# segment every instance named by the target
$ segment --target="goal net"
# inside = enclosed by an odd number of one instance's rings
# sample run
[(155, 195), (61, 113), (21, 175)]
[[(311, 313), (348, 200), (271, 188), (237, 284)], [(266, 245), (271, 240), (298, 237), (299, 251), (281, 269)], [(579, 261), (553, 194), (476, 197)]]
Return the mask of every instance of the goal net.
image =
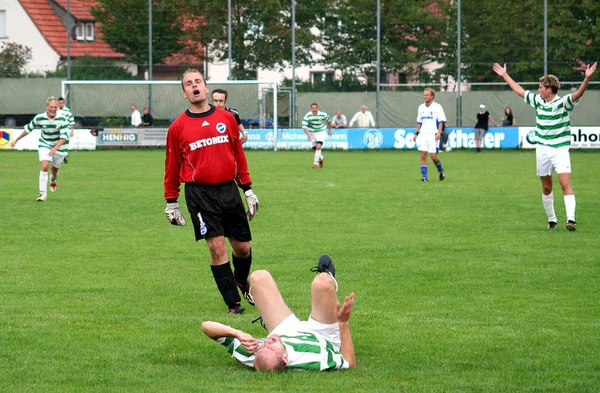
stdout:
[[(131, 106), (135, 105), (142, 114), (143, 108), (148, 107), (154, 120), (154, 127), (167, 126), (184, 111), (189, 108), (189, 103), (183, 96), (180, 80), (130, 81), (94, 81), (70, 80), (62, 82), (62, 94), (73, 114), (78, 117), (97, 117), (100, 122), (99, 127), (125, 127), (129, 125), (128, 119), (131, 115)], [(266, 101), (261, 98), (263, 89), (268, 88), (278, 91), (276, 82), (236, 80), (237, 81), (206, 81), (209, 88), (209, 102), (211, 102), (210, 92), (218, 88), (227, 90), (228, 94), (227, 106), (239, 110), (241, 120), (252, 120), (251, 124), (256, 127), (277, 130), (277, 118), (272, 116), (277, 112), (277, 102), (268, 102), (272, 107), (266, 107)]]

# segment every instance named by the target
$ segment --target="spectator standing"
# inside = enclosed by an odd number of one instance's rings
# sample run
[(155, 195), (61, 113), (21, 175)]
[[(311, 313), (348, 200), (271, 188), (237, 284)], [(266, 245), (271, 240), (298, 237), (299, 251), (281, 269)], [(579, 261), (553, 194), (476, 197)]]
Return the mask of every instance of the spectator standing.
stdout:
[(142, 122), (142, 126), (149, 127), (151, 127), (153, 124), (153, 116), (150, 114), (149, 109), (148, 107), (145, 107), (143, 111)]
[(477, 114), (477, 122), (474, 128), (476, 148), (477, 153), (481, 151), (482, 143), (484, 134), (488, 131), (489, 125), (489, 119), (497, 126), (499, 126), (497, 122), (493, 119), (491, 115), (487, 110), (485, 104), (480, 104), (479, 108), (481, 108)]
[(134, 127), (138, 127), (142, 125), (142, 120), (140, 112), (137, 109), (135, 105), (132, 105), (131, 108), (132, 113), (131, 114), (131, 126)]
[(367, 128), (376, 126), (372, 113), (369, 111), (367, 111), (367, 107), (364, 105), (362, 105), (360, 111), (355, 114), (352, 118), (350, 122), (349, 127)]
[(505, 116), (501, 117), (501, 119), (499, 119), (503, 122), (503, 126), (514, 126), (515, 124), (515, 120), (512, 111), (510, 107), (506, 107), (505, 110)]
[[(183, 75), (181, 80), (185, 98), (190, 102), (190, 108), (180, 115), (170, 126), (167, 134), (164, 185), (164, 196), (167, 202), (165, 212), (167, 220), (174, 225), (185, 225), (186, 221), (181, 213), (177, 200), (180, 193), (180, 184), (185, 182), (185, 198), (194, 229), (196, 240), (204, 239), (210, 251), (210, 265), (217, 286), (230, 314), (243, 314), (238, 287), (249, 304), (255, 305), (249, 293), (248, 278), (252, 262), (251, 235), (248, 219), (252, 220), (258, 209), (258, 199), (253, 192), (246, 157), (239, 138), (239, 131), (233, 115), (208, 103), (208, 89), (203, 76), (198, 70), (188, 69)], [(232, 255), (233, 271), (228, 257), (225, 237), (233, 250)], [(244, 191), (248, 208), (246, 213), (238, 188)]]
[(558, 179), (562, 188), (567, 219), (566, 227), (567, 231), (576, 231), (576, 225), (575, 217), (576, 203), (575, 196), (571, 184), (571, 168), (569, 147), (571, 143), (570, 113), (583, 95), (597, 66), (597, 62), (586, 66), (584, 80), (576, 92), (562, 97), (557, 95), (560, 84), (558, 78), (553, 75), (546, 75), (540, 78), (540, 82), (537, 94), (523, 88), (511, 78), (507, 72), (506, 65), (502, 66), (497, 63), (493, 64), (493, 70), (502, 77), (516, 94), (524, 98), (525, 102), (536, 110), (536, 126), (535, 130), (536, 152), (536, 170), (542, 184), (542, 202), (548, 218), (548, 229), (555, 229), (558, 221), (554, 209), (554, 202), (552, 176), (553, 169), (558, 175)]
[(348, 126), (347, 120), (346, 116), (342, 114), (341, 110), (337, 110), (339, 111), (336, 111), (336, 115), (333, 117), (331, 121), (332, 127), (337, 128), (347, 128)]

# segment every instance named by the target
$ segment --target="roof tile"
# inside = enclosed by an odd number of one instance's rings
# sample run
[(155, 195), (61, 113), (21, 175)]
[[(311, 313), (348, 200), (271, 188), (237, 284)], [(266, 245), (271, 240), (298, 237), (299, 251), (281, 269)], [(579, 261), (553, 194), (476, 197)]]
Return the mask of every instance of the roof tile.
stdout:
[[(46, 40), (61, 57), (67, 57), (68, 53), (67, 36), (67, 30), (65, 26), (53, 10), (49, 0), (19, 0), (21, 4), (33, 22)], [(91, 42), (80, 42), (70, 38), (71, 42), (70, 55), (73, 57), (88, 55), (109, 58), (125, 58), (124, 54), (117, 52), (102, 40), (102, 36), (99, 31), (100, 22), (95, 22), (95, 40)], [(84, 20), (90, 20), (94, 19), (88, 10), (98, 2), (87, 0), (70, 0), (70, 7), (71, 12), (77, 19)], [(67, 0), (55, 0), (66, 9)]]

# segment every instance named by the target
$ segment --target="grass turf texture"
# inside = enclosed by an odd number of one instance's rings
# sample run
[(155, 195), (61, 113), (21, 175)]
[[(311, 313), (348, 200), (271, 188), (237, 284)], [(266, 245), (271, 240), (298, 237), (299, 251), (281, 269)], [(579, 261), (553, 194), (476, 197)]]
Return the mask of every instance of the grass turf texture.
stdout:
[(325, 169), (313, 169), (311, 152), (247, 152), (260, 210), (252, 223), (254, 268), (271, 270), (288, 304), (301, 319), (309, 316), (311, 271), (321, 253), (330, 253), (337, 265), (340, 297), (354, 290), (358, 294), (351, 325), (359, 368), (346, 372), (263, 374), (253, 372), (230, 358), (224, 348), (203, 336), (199, 324), (206, 319), (220, 321), (263, 337), (262, 327), (250, 323), (258, 314), (252, 306), (242, 316), (229, 316), (211, 276), (206, 244), (194, 241), (192, 227), (171, 227), (164, 218), (163, 181), (164, 150), (111, 151), (72, 152), (58, 179), (59, 190), (42, 203), (36, 202), (39, 168), (36, 152), (0, 152), (0, 182), (2, 255), (0, 271), (0, 392), (177, 392), (330, 391), (479, 392), (597, 392), (600, 381), (600, 307), (598, 251), (599, 203), (598, 153), (572, 151), (573, 186), (577, 196), (577, 233), (566, 232), (563, 197), (555, 176), (555, 204), (560, 226), (548, 232), (533, 151), (457, 151), (441, 155), (448, 179), (438, 182), (435, 167), (429, 162), (430, 183), (421, 183), (417, 151), (326, 152)]

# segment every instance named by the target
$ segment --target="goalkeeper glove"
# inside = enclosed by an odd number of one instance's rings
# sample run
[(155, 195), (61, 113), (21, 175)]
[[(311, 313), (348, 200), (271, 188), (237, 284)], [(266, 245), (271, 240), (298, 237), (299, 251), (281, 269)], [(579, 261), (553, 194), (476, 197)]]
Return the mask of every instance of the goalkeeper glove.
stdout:
[(177, 203), (167, 203), (165, 213), (167, 220), (173, 225), (185, 226), (186, 222), (179, 208), (179, 204)]
[(249, 218), (251, 222), (257, 212), (258, 211), (259, 203), (257, 196), (255, 195), (251, 189), (250, 189), (246, 191), (245, 192), (246, 200), (248, 208), (247, 214)]

